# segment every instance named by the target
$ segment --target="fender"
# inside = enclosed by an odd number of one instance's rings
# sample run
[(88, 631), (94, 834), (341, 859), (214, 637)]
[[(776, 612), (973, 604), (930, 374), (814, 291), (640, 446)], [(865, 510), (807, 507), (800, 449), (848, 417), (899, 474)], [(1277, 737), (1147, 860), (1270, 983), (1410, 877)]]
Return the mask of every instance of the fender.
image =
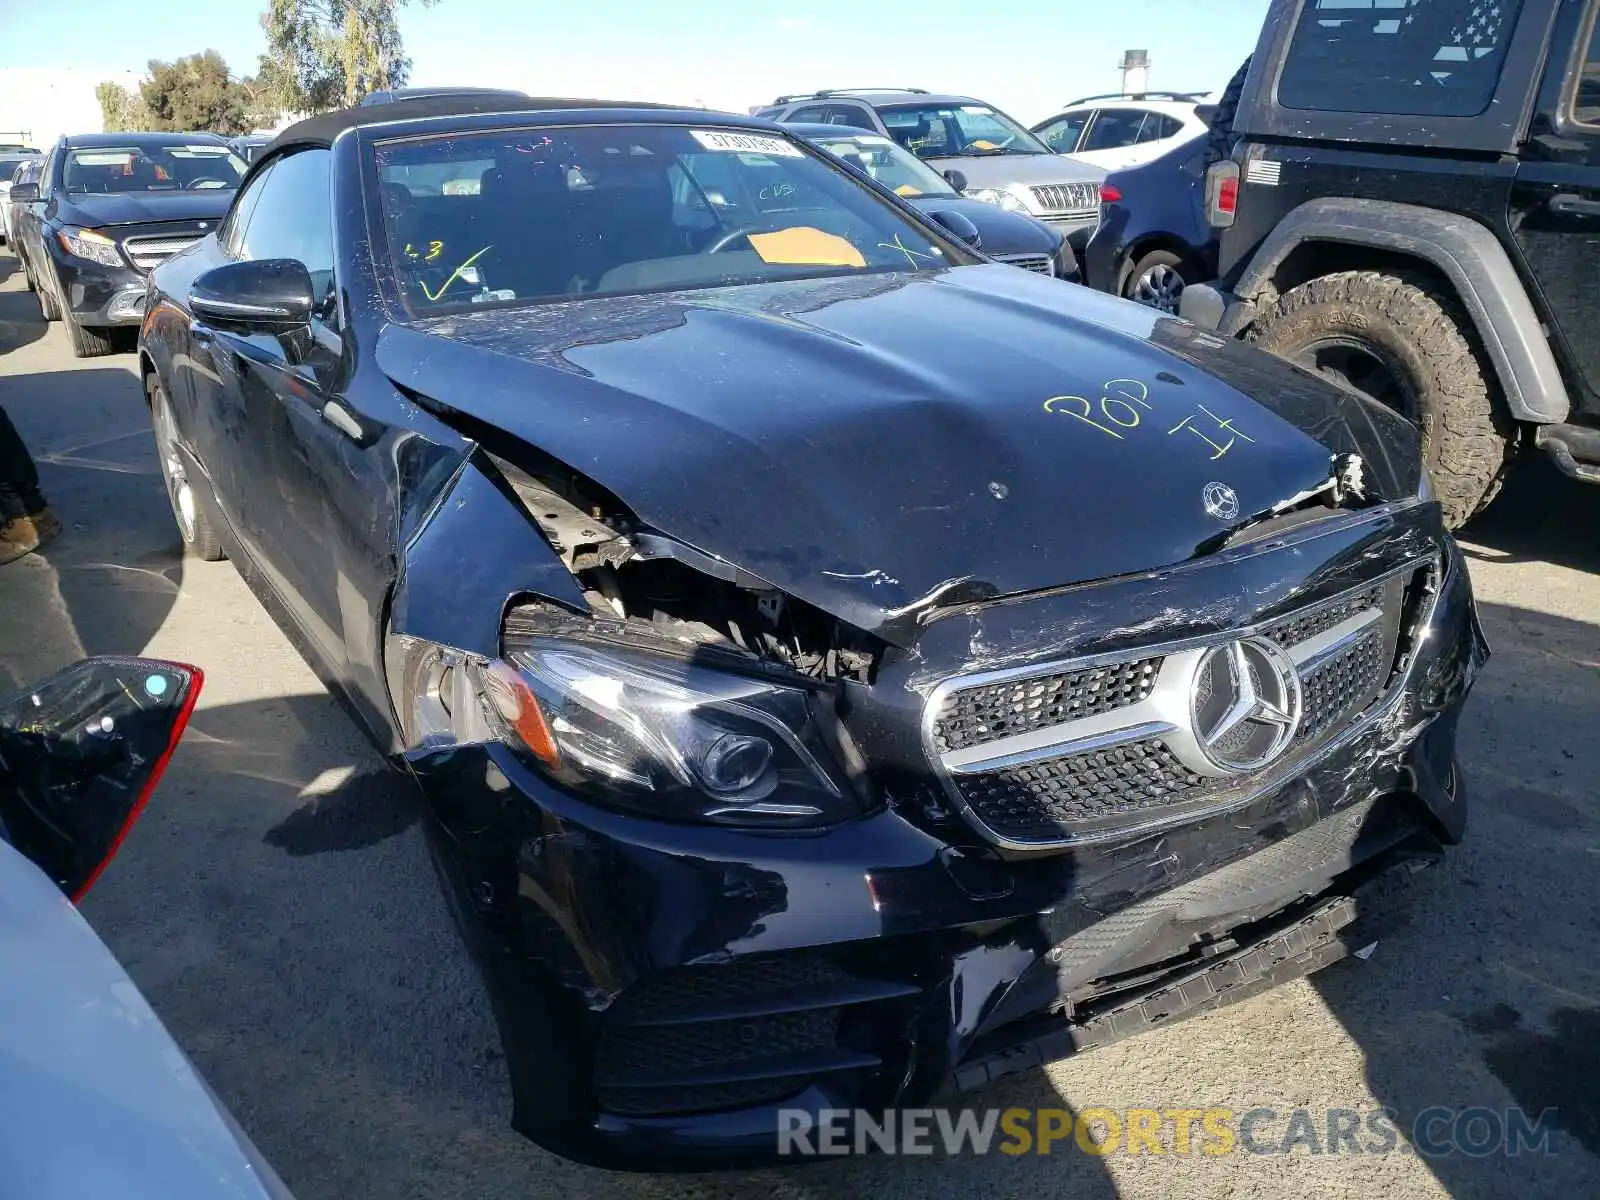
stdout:
[(498, 657), (502, 616), (509, 602), (519, 595), (536, 594), (580, 612), (589, 610), (582, 589), (522, 506), (478, 451), (471, 453), (430, 514), (403, 550), (403, 563), (392, 601), (390, 627), (394, 632), (410, 634), (486, 658)]
[[(1263, 242), (1245, 268), (1234, 291), (1249, 306), (1270, 288), (1273, 275), (1294, 249), (1307, 242), (1333, 242), (1372, 247), (1428, 261), (1447, 277), (1470, 317), (1500, 381), (1511, 415), (1520, 420), (1544, 424), (1566, 421), (1571, 406), (1568, 394), (1539, 317), (1504, 247), (1487, 227), (1470, 219), (1432, 209), (1390, 202), (1338, 197), (1312, 200), (1292, 210)], [(1249, 319), (1249, 310), (1224, 318), (1221, 333), (1237, 333)]]

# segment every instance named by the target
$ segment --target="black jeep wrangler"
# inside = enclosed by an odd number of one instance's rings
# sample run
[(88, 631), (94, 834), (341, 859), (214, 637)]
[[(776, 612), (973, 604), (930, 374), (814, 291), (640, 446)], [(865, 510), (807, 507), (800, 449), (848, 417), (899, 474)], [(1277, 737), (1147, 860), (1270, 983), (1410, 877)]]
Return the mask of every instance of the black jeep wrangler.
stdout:
[(1220, 153), (1207, 174), (1208, 219), (1222, 232), (1217, 282), (1186, 288), (1180, 312), (1191, 321), (1233, 335), (1386, 401), (1421, 426), (1431, 476), (1451, 527), (1464, 523), (1494, 498), (1515, 449), (1542, 447), (1569, 476), (1600, 483), (1600, 129), (1600, 0), (1401, 0), (1358, 9), (1345, 0), (1273, 0), (1256, 51), (1220, 103), (1213, 139)]

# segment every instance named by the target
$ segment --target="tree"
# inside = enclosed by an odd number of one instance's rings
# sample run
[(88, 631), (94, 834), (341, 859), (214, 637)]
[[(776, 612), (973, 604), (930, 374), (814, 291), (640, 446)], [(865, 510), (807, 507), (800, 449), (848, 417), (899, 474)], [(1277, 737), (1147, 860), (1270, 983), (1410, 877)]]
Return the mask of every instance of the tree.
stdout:
[(141, 97), (111, 80), (106, 80), (97, 85), (95, 93), (101, 109), (103, 128), (105, 132), (125, 132), (149, 129), (149, 117)]
[(255, 126), (249, 111), (248, 96), (242, 84), (234, 80), (223, 57), (213, 49), (168, 63), (152, 60), (149, 64), (150, 78), (140, 85), (144, 106), (148, 111), (152, 128), (179, 131), (208, 131), (230, 136), (248, 132)]
[[(356, 104), (371, 92), (404, 86), (412, 63), (405, 55), (395, 13), (409, 0), (271, 0), (261, 18), (270, 50), (261, 60), (256, 81), (281, 110), (310, 113)], [(426, 7), (438, 0), (418, 0)]]

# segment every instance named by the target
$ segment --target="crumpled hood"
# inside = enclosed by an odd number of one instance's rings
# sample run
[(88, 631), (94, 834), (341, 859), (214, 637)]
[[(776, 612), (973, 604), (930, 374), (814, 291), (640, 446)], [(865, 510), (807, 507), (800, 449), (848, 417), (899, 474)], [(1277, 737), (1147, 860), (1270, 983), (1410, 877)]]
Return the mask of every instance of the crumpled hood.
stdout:
[[(1243, 346), (1220, 350), (1222, 369), (1245, 372), (1251, 386), (1334, 432), (1321, 443), (1200, 365), (1223, 342), (1156, 312), (1009, 267), (988, 265), (917, 274), (899, 273), (587, 300), (442, 316), (384, 328), (376, 350), (379, 366), (401, 386), (523, 438), (616, 494), (643, 521), (867, 630), (882, 632), (903, 611), (957, 580), (964, 595), (1011, 594), (1184, 562), (1237, 521), (1327, 481), (1333, 448), (1349, 444), (1338, 409), (1360, 401)], [(1237, 513), (1212, 515), (1204, 496), (1214, 483), (1237, 495)]]
[(90, 227), (127, 224), (220, 219), (226, 214), (235, 195), (234, 189), (207, 189), (164, 192), (74, 193), (63, 197), (58, 216), (62, 222)]

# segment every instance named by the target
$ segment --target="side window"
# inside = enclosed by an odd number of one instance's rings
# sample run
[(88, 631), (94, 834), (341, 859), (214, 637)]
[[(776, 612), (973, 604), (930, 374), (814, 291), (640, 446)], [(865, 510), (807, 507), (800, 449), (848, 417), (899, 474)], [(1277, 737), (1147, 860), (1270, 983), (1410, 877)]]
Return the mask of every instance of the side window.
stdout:
[(1182, 128), (1181, 122), (1168, 115), (1150, 112), (1145, 115), (1138, 141), (1142, 143), (1156, 142), (1175, 136)]
[(269, 170), (243, 233), (239, 256), (249, 259), (284, 258), (301, 261), (310, 272), (319, 302), (324, 302), (332, 295), (334, 279), (330, 182), (330, 151), (310, 148), (278, 159)]
[(1587, 125), (1600, 126), (1600, 7), (1591, 16), (1591, 35), (1585, 61), (1580, 71), (1574, 97), (1573, 120)]
[(1421, 0), (1411, 5), (1353, 5), (1347, 0), (1307, 0), (1301, 9), (1277, 83), (1277, 103), (1291, 109), (1431, 117), (1471, 117), (1485, 113), (1493, 100), (1507, 48), (1520, 16), (1524, 0), (1487, 0), (1478, 4), (1460, 0)]
[(1085, 111), (1062, 116), (1041, 127), (1037, 132), (1039, 137), (1054, 151), (1059, 154), (1069, 154), (1075, 152), (1081, 134), (1090, 114)]
[(1145, 113), (1138, 110), (1103, 108), (1097, 114), (1083, 146), (1084, 151), (1106, 150), (1132, 145), (1138, 140)]
[(812, 105), (797, 109), (790, 113), (788, 117), (784, 118), (784, 122), (803, 122), (820, 123), (824, 122), (828, 106), (822, 105)]
[(218, 240), (225, 253), (230, 257), (236, 258), (241, 257), (241, 249), (244, 233), (267, 180), (277, 164), (270, 164), (258, 174), (236, 201), (224, 226), (219, 232)]
[(876, 132), (876, 126), (869, 112), (863, 107), (856, 105), (833, 105), (827, 115), (828, 123)]

